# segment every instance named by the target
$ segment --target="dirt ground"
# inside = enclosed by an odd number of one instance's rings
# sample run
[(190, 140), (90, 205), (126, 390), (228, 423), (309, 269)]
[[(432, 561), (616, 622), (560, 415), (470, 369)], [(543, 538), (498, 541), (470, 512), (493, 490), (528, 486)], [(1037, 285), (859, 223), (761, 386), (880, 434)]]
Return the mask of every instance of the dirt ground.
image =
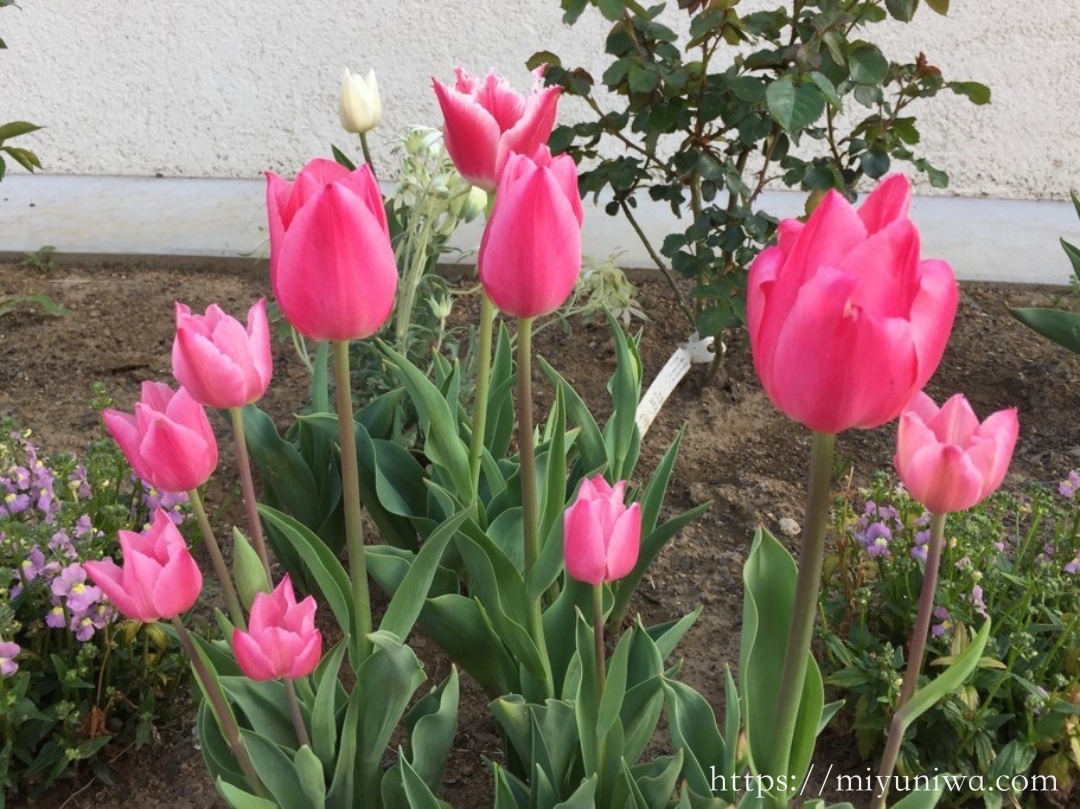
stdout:
[[(769, 403), (755, 377), (745, 332), (733, 332), (727, 337), (728, 355), (722, 373), (707, 385), (696, 368), (670, 398), (644, 440), (639, 476), (649, 473), (682, 424), (688, 427), (668, 496), (671, 513), (712, 499), (713, 509), (669, 544), (640, 590), (634, 606), (649, 623), (668, 620), (704, 604), (705, 611), (679, 649), (685, 659), (684, 678), (720, 709), (724, 665), (736, 666), (741, 609), (741, 567), (758, 523), (778, 532), (780, 519), (801, 520), (809, 445), (808, 432), (784, 419)], [(214, 271), (182, 267), (54, 267), (45, 270), (0, 264), (0, 294), (48, 294), (71, 313), (53, 318), (32, 307), (0, 317), (0, 415), (14, 415), (49, 450), (81, 450), (95, 434), (98, 419), (88, 406), (93, 382), (102, 380), (119, 407), (129, 410), (144, 379), (169, 379), (174, 300), (200, 311), (213, 301), (237, 316), (268, 289), (265, 266), (249, 265)], [(927, 391), (938, 400), (962, 390), (980, 416), (1006, 406), (1019, 406), (1021, 433), (1007, 487), (1033, 480), (1053, 484), (1080, 462), (1079, 360), (1011, 319), (1006, 306), (1073, 303), (1070, 289), (964, 284), (953, 339)], [(215, 807), (219, 805), (188, 725), (162, 729), (162, 742), (150, 749), (115, 751), (116, 784), (107, 786), (87, 777), (62, 784), (38, 805), (75, 807)], [(500, 738), (475, 686), (463, 692), (460, 726), (442, 797), (459, 807), (491, 806), (490, 780), (482, 758), (497, 756)], [(538, 349), (603, 416), (607, 398), (604, 386), (615, 361), (607, 326), (576, 324), (571, 335), (554, 326), (538, 337)], [(686, 334), (668, 286), (654, 278), (638, 282), (644, 310), (649, 316), (640, 345), (646, 386)], [(837, 439), (838, 456), (862, 478), (891, 464), (895, 426), (846, 433)], [(284, 422), (304, 401), (307, 379), (290, 346), (276, 345), (275, 381), (262, 406)], [(862, 769), (843, 739), (828, 739), (818, 757), (840, 767)], [(424, 637), (412, 639), (433, 678), (445, 676), (448, 663)], [(223, 456), (221, 469), (231, 469), (231, 459)], [(858, 796), (833, 796), (858, 803)]]

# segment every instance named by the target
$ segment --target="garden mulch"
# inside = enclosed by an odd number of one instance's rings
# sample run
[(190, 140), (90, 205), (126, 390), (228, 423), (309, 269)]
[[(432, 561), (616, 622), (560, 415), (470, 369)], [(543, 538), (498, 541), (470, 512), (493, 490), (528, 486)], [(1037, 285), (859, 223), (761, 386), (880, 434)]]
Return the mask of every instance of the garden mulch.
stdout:
[[(686, 433), (669, 491), (667, 515), (712, 500), (712, 509), (670, 543), (643, 582), (633, 606), (649, 623), (667, 620), (704, 605), (704, 612), (676, 652), (685, 659), (682, 676), (722, 711), (724, 666), (736, 667), (741, 608), (741, 569), (756, 526), (763, 524), (779, 536), (781, 519), (801, 520), (810, 435), (774, 410), (756, 380), (744, 331), (732, 331), (726, 338), (728, 353), (720, 374), (707, 382), (702, 368), (695, 368), (668, 402), (644, 439), (637, 478), (643, 481), (683, 425)], [(0, 295), (47, 293), (70, 314), (54, 318), (31, 306), (0, 317), (0, 416), (13, 415), (47, 451), (80, 451), (100, 433), (98, 417), (89, 407), (92, 383), (102, 381), (119, 407), (130, 410), (144, 379), (169, 380), (174, 301), (181, 300), (198, 312), (214, 301), (237, 316), (270, 290), (264, 264), (211, 270), (180, 266), (26, 267), (0, 264)], [(981, 417), (1005, 406), (1018, 406), (1022, 431), (1006, 486), (1018, 488), (1033, 480), (1052, 485), (1080, 462), (1080, 359), (1037, 336), (1009, 317), (1007, 306), (1076, 304), (1070, 289), (964, 283), (953, 338), (927, 392), (939, 400), (961, 390)], [(188, 722), (161, 729), (159, 742), (147, 747), (110, 750), (115, 780), (110, 786), (85, 775), (60, 784), (36, 804), (48, 807), (219, 807)], [(499, 735), (478, 688), (465, 685), (459, 729), (442, 796), (455, 806), (472, 809), (491, 805), (491, 784), (483, 759), (499, 757)], [(571, 333), (554, 324), (537, 338), (537, 348), (602, 416), (610, 408), (604, 386), (616, 360), (607, 324), (574, 322)], [(687, 331), (669, 287), (658, 276), (636, 276), (648, 323), (642, 324), (641, 352), (647, 386)], [(837, 439), (838, 474), (853, 468), (856, 482), (891, 466), (895, 425), (843, 434)], [(305, 401), (308, 378), (287, 343), (276, 344), (275, 381), (262, 405), (284, 426)], [(844, 739), (830, 736), (819, 749), (819, 762), (862, 774), (866, 771)], [(425, 637), (412, 638), (433, 679), (445, 677), (449, 663)], [(219, 477), (208, 498), (211, 503), (233, 498), (232, 458), (223, 452)], [(551, 395), (538, 373), (537, 384), (549, 402)], [(832, 795), (863, 805), (859, 795)]]

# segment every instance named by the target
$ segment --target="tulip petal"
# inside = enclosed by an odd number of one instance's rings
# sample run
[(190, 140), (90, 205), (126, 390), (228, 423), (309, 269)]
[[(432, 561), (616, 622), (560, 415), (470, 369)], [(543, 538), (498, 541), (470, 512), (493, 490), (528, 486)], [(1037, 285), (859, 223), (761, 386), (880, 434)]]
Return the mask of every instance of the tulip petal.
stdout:
[(883, 317), (908, 317), (913, 302), (919, 292), (919, 262), (920, 244), (918, 231), (910, 220), (904, 219), (892, 223), (858, 244), (840, 262), (839, 267), (857, 276), (861, 280), (854, 299), (856, 304)]
[(635, 502), (618, 518), (614, 525), (608, 542), (605, 580), (610, 582), (620, 579), (632, 572), (637, 562), (641, 543), (641, 505)]
[(934, 417), (930, 421), (926, 422), (940, 443), (954, 445), (962, 449), (966, 449), (979, 428), (979, 422), (966, 398), (958, 393), (949, 398)]
[(163, 491), (177, 493), (188, 492), (201, 486), (209, 477), (217, 463), (217, 444), (209, 445), (199, 433), (188, 427), (169, 420), (164, 415), (158, 414), (151, 418), (140, 445), (140, 453), (150, 466), (146, 478), (154, 487)]
[(298, 212), (281, 245), (277, 279), (278, 302), (289, 321), (309, 338), (322, 341), (341, 341), (367, 337), (379, 330), (391, 312), (397, 281), (397, 272), (392, 247), (377, 218), (356, 194), (337, 183), (324, 188)]
[(306, 642), (293, 658), (285, 675), (293, 679), (307, 675), (315, 670), (321, 657), (322, 647), (322, 637), (321, 632), (315, 631), (306, 637)]
[(266, 391), (272, 379), (273, 365), (269, 328), (265, 299), (260, 299), (249, 311), (247, 318), (247, 328), (249, 335), (249, 343), (253, 367), (258, 375), (261, 388), (260, 396)]
[[(1018, 436), (1019, 425), (1016, 407), (992, 413), (983, 423), (978, 430), (978, 443), (971, 451), (974, 460), (983, 472), (984, 482), (982, 497), (988, 496), (999, 488), (1006, 474), (1013, 455)], [(983, 446), (988, 444), (993, 446), (992, 458), (979, 457), (984, 453), (991, 455)]]
[(952, 329), (958, 303), (959, 289), (951, 267), (942, 260), (925, 260), (920, 264), (921, 287), (912, 304), (910, 318), (918, 363), (916, 387), (922, 388), (935, 372), (941, 360)]
[(531, 152), (539, 145), (547, 143), (553, 129), (557, 114), (557, 107), (561, 89), (557, 86), (550, 86), (528, 97), (524, 110), (519, 119), (508, 128), (499, 123), (504, 132), (498, 143), (496, 159), (496, 176), (507, 155), (514, 152), (527, 154)]
[(234, 628), (232, 640), (232, 645), (237, 664), (246, 676), (255, 681), (265, 681), (278, 679), (278, 675), (267, 656), (249, 633)]
[(597, 517), (590, 501), (578, 500), (564, 513), (564, 555), (567, 572), (574, 579), (594, 585), (598, 585), (603, 581), (606, 567), (604, 540), (600, 534)]
[[(795, 305), (780, 330), (772, 363), (771, 386), (765, 389), (776, 405), (792, 418), (818, 432), (835, 433), (852, 426), (877, 427), (895, 417), (913, 390), (915, 359), (909, 324), (904, 320), (876, 318), (850, 303), (857, 279), (836, 269), (822, 268), (816, 277), (802, 287)], [(813, 362), (807, 361), (808, 346), (818, 346)]]
[(154, 597), (156, 584), (161, 574), (163, 567), (159, 561), (139, 551), (126, 553), (123, 560), (124, 570), (124, 584), (134, 601), (138, 616), (145, 622), (152, 622), (163, 617), (157, 610)]
[(524, 177), (508, 189), (489, 222), (482, 239), (478, 262), (480, 279), (494, 304), (504, 313), (518, 317), (534, 317), (549, 314), (563, 304), (576, 283), (581, 267), (580, 230), (572, 207), (550, 170), (538, 168), (529, 177)]
[(246, 402), (247, 379), (241, 366), (210, 339), (182, 325), (175, 335), (172, 358), (173, 373), (178, 382), (188, 390), (197, 401), (208, 406), (223, 409), (243, 406)]
[(910, 183), (903, 174), (892, 174), (886, 178), (872, 191), (859, 209), (859, 216), (869, 234), (873, 234), (885, 228), (898, 220), (907, 218), (911, 200)]
[(143, 621), (142, 612), (138, 604), (126, 588), (123, 579), (123, 570), (111, 558), (98, 561), (94, 560), (82, 562), (82, 566), (93, 582), (104, 594), (120, 613), (129, 619)]
[(934, 443), (920, 448), (906, 462), (906, 475), (902, 478), (913, 497), (923, 503), (931, 513), (940, 514), (966, 510), (980, 501), (983, 484), (983, 477), (967, 455), (959, 447)]
[(447, 151), (461, 175), (469, 182), (490, 191), (496, 187), (496, 158), (501, 131), (498, 123), (491, 113), (478, 104), (469, 96), (434, 79), (433, 86), (445, 120), (444, 131), (444, 141)]
[(140, 451), (141, 435), (134, 416), (114, 409), (107, 409), (102, 412), (102, 419), (106, 429), (113, 438), (138, 477), (144, 480), (149, 480), (150, 469), (143, 461)]
[(203, 580), (199, 567), (187, 549), (183, 548), (180, 553), (174, 553), (161, 570), (153, 588), (153, 603), (158, 615), (162, 618), (170, 619), (180, 615), (193, 607), (202, 589)]

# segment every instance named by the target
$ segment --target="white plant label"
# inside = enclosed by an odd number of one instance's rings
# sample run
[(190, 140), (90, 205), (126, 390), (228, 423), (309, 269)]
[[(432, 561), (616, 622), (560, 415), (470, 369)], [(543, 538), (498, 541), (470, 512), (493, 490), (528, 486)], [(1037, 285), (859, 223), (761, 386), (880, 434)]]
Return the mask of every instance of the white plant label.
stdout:
[[(682, 379), (686, 376), (693, 364), (711, 362), (715, 356), (712, 349), (714, 338), (710, 336), (702, 341), (696, 332), (690, 338), (689, 342), (678, 347), (660, 371), (640, 401), (636, 414), (636, 422), (640, 435), (644, 436), (666, 401)], [(724, 352), (727, 348), (721, 342), (719, 351)]]

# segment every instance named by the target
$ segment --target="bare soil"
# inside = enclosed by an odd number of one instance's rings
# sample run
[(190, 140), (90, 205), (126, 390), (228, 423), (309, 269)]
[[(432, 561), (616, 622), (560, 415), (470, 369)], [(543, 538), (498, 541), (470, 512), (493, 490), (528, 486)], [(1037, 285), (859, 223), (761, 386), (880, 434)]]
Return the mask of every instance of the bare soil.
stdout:
[[(670, 398), (644, 440), (639, 476), (648, 474), (683, 424), (687, 430), (669, 492), (669, 514), (711, 500), (713, 507), (665, 548), (633, 604), (648, 623), (669, 620), (704, 604), (704, 612), (680, 648), (684, 678), (722, 711), (723, 667), (736, 667), (741, 613), (741, 569), (755, 528), (761, 523), (778, 535), (782, 518), (801, 521), (809, 447), (808, 432), (786, 420), (768, 401), (755, 377), (745, 332), (733, 330), (727, 337), (728, 354), (720, 375), (706, 383), (703, 369), (695, 369)], [(14, 415), (50, 451), (83, 449), (98, 433), (98, 419), (88, 406), (94, 381), (103, 381), (118, 406), (129, 410), (144, 379), (169, 380), (174, 301), (183, 301), (197, 311), (214, 302), (238, 316), (270, 289), (263, 265), (213, 271), (191, 267), (54, 267), (45, 270), (0, 264), (0, 295), (47, 293), (71, 314), (53, 318), (30, 306), (0, 318), (0, 415)], [(1057, 481), (1080, 462), (1080, 422), (1075, 417), (1080, 397), (1080, 360), (1037, 336), (1009, 317), (1007, 306), (1071, 304), (1069, 289), (965, 284), (952, 340), (928, 392), (939, 400), (961, 390), (980, 416), (1006, 406), (1020, 407), (1021, 435), (1007, 486)], [(219, 807), (188, 724), (162, 729), (161, 742), (151, 747), (113, 751), (116, 782), (109, 786), (85, 776), (64, 783), (40, 801), (41, 807)], [(479, 690), (466, 684), (458, 733), (442, 796), (458, 808), (491, 806), (491, 787), (483, 758), (499, 757), (499, 736)], [(571, 334), (556, 326), (542, 331), (537, 348), (603, 417), (609, 408), (605, 385), (616, 360), (607, 325), (575, 323)], [(637, 280), (648, 323), (644, 324), (641, 350), (646, 386), (685, 336), (686, 327), (669, 287), (654, 276)], [(891, 465), (894, 425), (840, 435), (836, 447), (844, 468), (853, 467), (859, 480)], [(284, 426), (304, 401), (308, 381), (289, 344), (276, 345), (275, 381), (262, 405)], [(822, 762), (864, 771), (843, 738), (828, 738), (818, 754)], [(412, 638), (433, 680), (445, 676), (449, 663), (425, 637)], [(226, 496), (234, 483), (225, 476), (209, 498)], [(232, 459), (223, 456), (221, 470), (232, 469)], [(859, 795), (833, 796), (860, 804)]]

